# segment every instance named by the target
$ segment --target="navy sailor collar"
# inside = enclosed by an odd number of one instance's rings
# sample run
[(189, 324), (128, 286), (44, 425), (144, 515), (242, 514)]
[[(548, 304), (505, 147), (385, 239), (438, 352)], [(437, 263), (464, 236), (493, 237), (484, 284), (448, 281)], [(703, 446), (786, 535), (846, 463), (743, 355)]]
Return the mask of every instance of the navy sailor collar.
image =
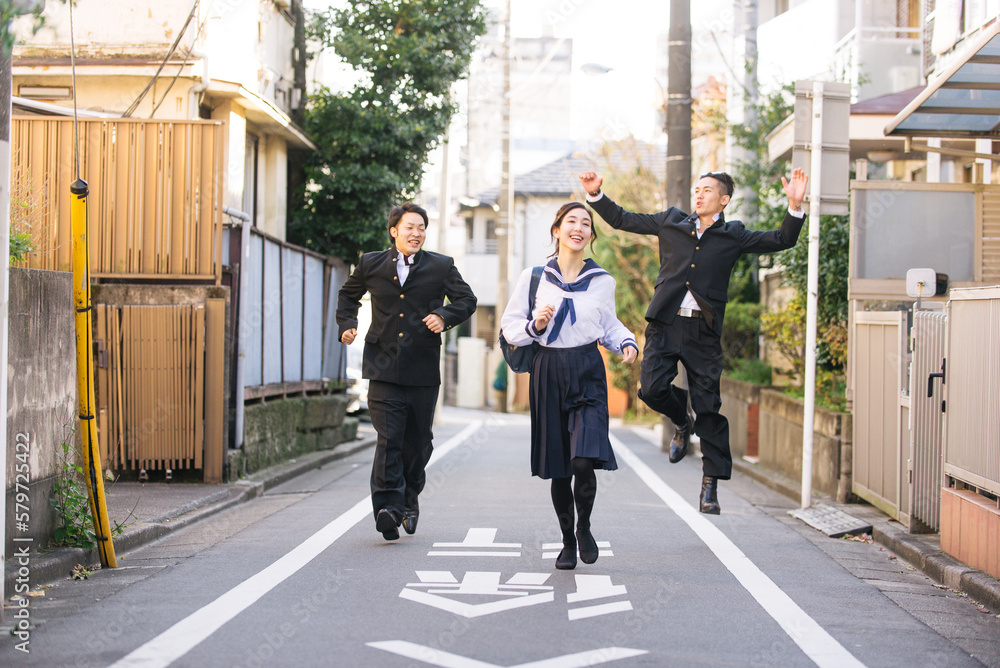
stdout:
[(588, 258), (584, 261), (584, 265), (576, 279), (571, 283), (566, 283), (562, 275), (556, 258), (554, 256), (545, 266), (544, 273), (547, 281), (556, 285), (565, 291), (571, 292), (578, 291), (587, 291), (590, 281), (599, 276), (609, 273), (599, 266), (592, 258)]

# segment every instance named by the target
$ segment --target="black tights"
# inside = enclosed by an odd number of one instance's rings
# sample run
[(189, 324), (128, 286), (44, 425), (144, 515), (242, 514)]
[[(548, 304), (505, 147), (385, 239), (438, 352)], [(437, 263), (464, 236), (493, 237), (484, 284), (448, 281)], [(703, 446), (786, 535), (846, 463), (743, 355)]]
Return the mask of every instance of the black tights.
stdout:
[[(597, 483), (593, 458), (576, 457), (571, 460), (573, 478), (553, 478), (551, 482), (551, 498), (558, 518), (564, 545), (575, 544), (574, 527), (574, 504), (576, 512), (576, 529), (583, 530), (590, 530), (590, 519), (596, 495)], [(575, 481), (572, 485), (571, 480)]]

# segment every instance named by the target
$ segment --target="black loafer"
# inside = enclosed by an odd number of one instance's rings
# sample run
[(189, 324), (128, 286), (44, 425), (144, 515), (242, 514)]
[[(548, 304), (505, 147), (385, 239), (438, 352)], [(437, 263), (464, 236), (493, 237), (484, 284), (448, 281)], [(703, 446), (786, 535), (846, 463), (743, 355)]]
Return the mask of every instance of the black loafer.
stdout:
[(703, 476), (702, 485), (699, 502), (699, 509), (701, 513), (718, 515), (722, 512), (717, 499), (717, 493), (718, 479), (710, 476)]
[(579, 552), (580, 560), (586, 564), (591, 564), (597, 561), (599, 554), (599, 549), (595, 540), (589, 530), (577, 530), (576, 535), (579, 546)]
[(694, 418), (688, 410), (687, 419), (687, 424), (683, 427), (675, 425), (675, 433), (670, 445), (669, 452), (669, 461), (672, 463), (678, 463), (686, 456), (690, 441), (691, 432), (694, 426)]
[(415, 508), (408, 508), (404, 510), (402, 522), (402, 526), (406, 533), (411, 535), (415, 533), (419, 516), (419, 510)]
[(669, 452), (669, 462), (676, 463), (682, 460), (686, 456), (690, 440), (690, 425), (683, 428), (675, 426), (675, 433), (670, 445)]
[(399, 538), (398, 523), (395, 516), (387, 509), (380, 509), (376, 517), (376, 530), (382, 533), (385, 540), (395, 540)]

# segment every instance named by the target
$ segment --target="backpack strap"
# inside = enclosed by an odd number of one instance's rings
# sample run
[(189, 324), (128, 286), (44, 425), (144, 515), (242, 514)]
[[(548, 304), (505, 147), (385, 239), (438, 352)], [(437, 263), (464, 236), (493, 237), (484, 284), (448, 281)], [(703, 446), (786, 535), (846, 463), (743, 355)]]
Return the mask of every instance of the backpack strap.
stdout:
[(535, 266), (532, 270), (529, 286), (528, 309), (529, 319), (534, 308), (536, 294), (544, 267), (542, 266)]

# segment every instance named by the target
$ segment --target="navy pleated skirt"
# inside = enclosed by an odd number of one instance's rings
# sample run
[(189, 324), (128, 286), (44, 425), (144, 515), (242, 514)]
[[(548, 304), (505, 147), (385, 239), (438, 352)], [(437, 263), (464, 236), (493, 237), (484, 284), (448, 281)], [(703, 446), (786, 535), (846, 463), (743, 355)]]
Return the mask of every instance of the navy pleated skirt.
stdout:
[(617, 470), (617, 464), (609, 438), (609, 421), (606, 374), (602, 357), (595, 342), (574, 348), (551, 348), (540, 346), (535, 355), (530, 377), (529, 398), (531, 421), (531, 473), (544, 479), (572, 477), (571, 459), (575, 457), (593, 458), (596, 469)]

